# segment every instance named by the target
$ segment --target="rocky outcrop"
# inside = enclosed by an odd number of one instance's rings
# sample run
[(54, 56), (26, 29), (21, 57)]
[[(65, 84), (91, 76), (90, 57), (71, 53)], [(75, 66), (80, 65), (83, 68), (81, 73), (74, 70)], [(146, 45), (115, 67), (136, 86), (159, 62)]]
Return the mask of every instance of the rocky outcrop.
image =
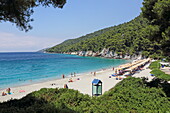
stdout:
[(130, 55), (126, 55), (125, 54), (124, 59), (131, 59), (131, 56)]
[(72, 52), (69, 54), (76, 55), (79, 53), (77, 52)]
[(85, 56), (86, 52), (84, 51), (80, 51), (80, 53), (79, 51), (77, 55), (81, 56)]
[(99, 57), (111, 58), (118, 59), (132, 59), (133, 60), (138, 59), (142, 59), (143, 58), (141, 54), (141, 53), (131, 55), (127, 54), (124, 55), (120, 53), (118, 54), (114, 51), (108, 49), (110, 48), (104, 48), (101, 52), (97, 51), (99, 52), (88, 51), (84, 51), (74, 52), (68, 52), (63, 54), (69, 54), (82, 56), (86, 56)]
[(109, 47), (108, 49), (104, 48), (101, 52), (100, 55), (101, 57), (105, 57), (109, 52)]
[(85, 55), (86, 56), (92, 56), (93, 55), (93, 51), (87, 51)]

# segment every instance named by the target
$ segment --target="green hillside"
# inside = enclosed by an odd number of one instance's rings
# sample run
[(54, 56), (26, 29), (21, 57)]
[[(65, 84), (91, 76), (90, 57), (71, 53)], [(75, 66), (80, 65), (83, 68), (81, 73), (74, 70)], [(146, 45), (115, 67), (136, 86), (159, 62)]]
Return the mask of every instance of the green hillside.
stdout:
[(142, 55), (151, 57), (156, 58), (160, 58), (163, 56), (170, 60), (170, 27), (170, 10), (169, 5), (170, 7), (170, 1), (166, 0), (144, 0), (142, 9), (141, 15), (137, 17), (129, 22), (125, 23), (98, 31), (87, 35), (76, 39), (68, 40), (60, 44), (46, 50), (48, 52), (53, 52), (60, 53), (65, 52), (92, 51), (96, 53), (100, 52), (104, 48), (110, 49), (108, 50), (118, 53), (118, 55), (134, 55), (140, 53), (138, 52), (142, 52)]
[(82, 41), (92, 38), (96, 37), (110, 30), (114, 29), (114, 27), (110, 27), (108, 28), (102, 29), (93, 33), (88, 34), (84, 36), (78, 37), (80, 38), (73, 39), (69, 39), (63, 42), (62, 43), (55, 46), (49, 49), (46, 50), (49, 52), (60, 52), (58, 53), (63, 52), (64, 52), (64, 49), (65, 51), (68, 46), (71, 46)]
[(104, 48), (111, 48), (109, 49), (118, 52), (116, 53), (128, 54), (133, 55), (131, 54), (137, 53), (142, 51), (142, 54), (146, 56), (153, 55), (153, 56), (158, 54), (161, 55), (161, 51), (159, 50), (158, 45), (156, 42), (152, 41), (152, 42), (149, 40), (150, 34), (147, 30), (146, 28), (148, 25), (148, 21), (141, 16), (139, 16), (137, 17), (131, 21), (117, 26), (111, 27), (101, 30), (95, 32), (79, 38), (75, 39), (68, 40), (60, 44), (46, 50), (48, 52), (54, 52), (58, 53), (65, 52), (86, 51), (91, 51), (95, 52), (100, 51)]
[(42, 89), (39, 91), (34, 92), (19, 100), (13, 100), (8, 102), (2, 103), (0, 103), (0, 113), (166, 113), (170, 112), (170, 98), (169, 100), (170, 92), (169, 94), (170, 88), (169, 90), (170, 85), (166, 82), (159, 81), (159, 79), (156, 79), (150, 82), (149, 83), (141, 79), (129, 77), (125, 79), (119, 83), (113, 88), (108, 91), (101, 96), (96, 98), (97, 97), (91, 98), (90, 96), (82, 94), (77, 91), (70, 89)]

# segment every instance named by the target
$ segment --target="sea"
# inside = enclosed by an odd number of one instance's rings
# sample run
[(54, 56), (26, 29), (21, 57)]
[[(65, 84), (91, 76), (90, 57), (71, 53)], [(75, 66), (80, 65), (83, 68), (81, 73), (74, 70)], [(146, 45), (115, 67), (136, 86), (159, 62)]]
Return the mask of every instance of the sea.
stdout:
[(74, 55), (62, 54), (51, 54), (47, 53), (29, 52), (12, 52), (10, 53), (0, 53), (0, 90), (9, 87), (15, 87), (19, 86), (24, 85), (40, 82), (56, 79), (60, 79), (62, 75), (63, 74), (68, 77), (72, 74), (70, 73), (76, 73), (76, 75), (78, 75), (92, 72), (97, 71), (103, 69), (115, 67), (122, 64), (129, 62), (131, 60), (115, 59), (100, 58), (94, 57), (86, 57)]

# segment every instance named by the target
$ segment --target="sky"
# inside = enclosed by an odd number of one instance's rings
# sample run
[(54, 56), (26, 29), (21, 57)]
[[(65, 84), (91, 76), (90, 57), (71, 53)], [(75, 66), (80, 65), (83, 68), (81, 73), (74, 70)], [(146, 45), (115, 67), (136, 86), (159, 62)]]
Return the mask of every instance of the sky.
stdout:
[(36, 51), (56, 45), (64, 41), (64, 40), (76, 38), (80, 37), (98, 30), (120, 24), (131, 20), (138, 16), (141, 12), (141, 9), (143, 0), (67, 0), (67, 2), (62, 9), (50, 7), (46, 8), (42, 7), (38, 7), (34, 9), (34, 13), (31, 17), (35, 20), (29, 24), (33, 25), (33, 29), (28, 32), (20, 31), (16, 26), (9, 22), (4, 22), (0, 23), (0, 52), (32, 52)]

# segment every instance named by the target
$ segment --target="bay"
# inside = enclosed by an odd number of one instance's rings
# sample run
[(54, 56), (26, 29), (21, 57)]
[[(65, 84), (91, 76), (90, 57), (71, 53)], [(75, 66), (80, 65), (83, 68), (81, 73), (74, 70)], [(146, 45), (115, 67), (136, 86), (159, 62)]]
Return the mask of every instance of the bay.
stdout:
[(75, 72), (77, 75), (81, 73), (87, 73), (98, 70), (103, 69), (115, 67), (122, 64), (129, 62), (131, 60), (115, 59), (98, 58), (94, 57), (86, 57), (73, 55), (61, 54), (52, 54), (33, 52), (15, 52), (13, 53), (0, 53), (0, 89), (6, 88), (8, 87), (12, 87), (29, 84), (48, 80), (57, 79), (61, 78), (62, 73), (63, 74), (67, 76), (70, 76), (70, 74)]

